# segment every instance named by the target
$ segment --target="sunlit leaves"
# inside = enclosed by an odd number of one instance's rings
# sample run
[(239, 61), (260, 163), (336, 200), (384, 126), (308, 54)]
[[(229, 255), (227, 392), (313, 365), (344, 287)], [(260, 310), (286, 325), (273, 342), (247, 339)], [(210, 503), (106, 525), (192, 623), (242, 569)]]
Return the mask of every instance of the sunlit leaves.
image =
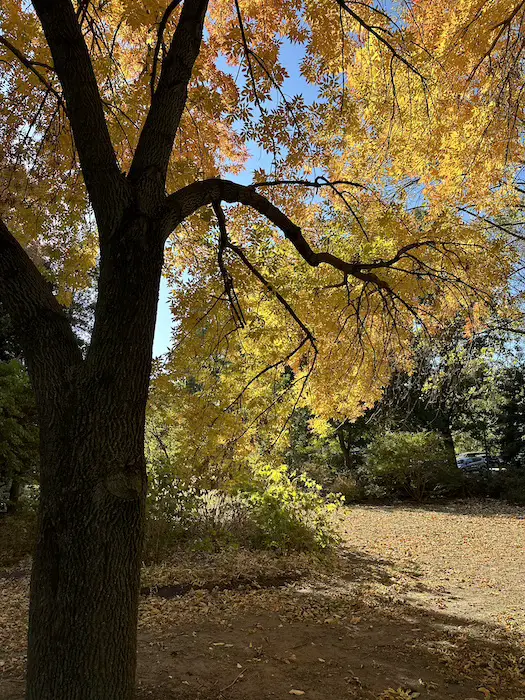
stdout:
[[(169, 170), (167, 188), (170, 192), (195, 180), (253, 170), (253, 182), (281, 182), (258, 189), (298, 224), (313, 250), (334, 254), (377, 277), (344, 276), (327, 265), (311, 268), (281, 234), (251, 210), (236, 205), (226, 209), (228, 235), (262, 277), (257, 278), (232, 248), (223, 257), (242, 313), (233, 314), (218, 264), (218, 233), (211, 210), (203, 209), (172, 233), (166, 252), (166, 272), (173, 288), (173, 311), (178, 324), (166, 382), (156, 387), (182, 409), (173, 426), (187, 433), (190, 453), (200, 450), (209, 455), (232, 444), (249, 451), (250, 440), (262, 438), (261, 425), (271, 426), (278, 441), (296, 404), (309, 403), (320, 417), (354, 417), (379, 396), (394, 363), (409, 367), (409, 338), (415, 328), (433, 335), (453, 316), (475, 317), (477, 325), (496, 304), (506, 303), (506, 283), (516, 255), (500, 230), (488, 228), (482, 217), (504, 215), (520, 204), (514, 181), (523, 161), (523, 41), (520, 29), (525, 9), (507, 0), (403, 3), (384, 12), (380, 6), (330, 0), (212, 0)], [(63, 303), (90, 283), (98, 254), (94, 219), (90, 212), (65, 109), (46, 42), (30, 6), (10, 0), (0, 9), (0, 57), (4, 72), (0, 95), (0, 166), (4, 174), (0, 198), (0, 210), (52, 280)], [(160, 67), (177, 25), (181, 7), (166, 15), (166, 1), (115, 0), (81, 5), (79, 17), (95, 70), (110, 132), (122, 172), (127, 171), (157, 83)]]

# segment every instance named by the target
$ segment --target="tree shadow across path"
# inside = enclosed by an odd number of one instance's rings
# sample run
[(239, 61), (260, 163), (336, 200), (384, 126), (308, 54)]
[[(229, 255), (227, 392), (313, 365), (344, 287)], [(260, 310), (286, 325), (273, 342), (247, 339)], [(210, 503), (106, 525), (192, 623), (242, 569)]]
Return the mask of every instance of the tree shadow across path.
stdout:
[[(525, 699), (525, 687), (519, 640), (499, 626), (428, 608), (404, 600), (402, 595), (387, 592), (395, 583), (389, 571), (390, 563), (351, 551), (339, 571), (313, 573), (279, 588), (263, 589), (196, 590), (178, 599), (157, 599), (156, 611), (144, 609), (139, 645), (139, 698), (161, 700), (262, 699), (285, 698), (294, 690), (313, 700), (356, 698), (376, 700), (389, 688), (405, 690), (399, 698), (415, 697), (448, 700), (489, 697), (504, 700)], [(374, 581), (387, 590), (374, 590)]]

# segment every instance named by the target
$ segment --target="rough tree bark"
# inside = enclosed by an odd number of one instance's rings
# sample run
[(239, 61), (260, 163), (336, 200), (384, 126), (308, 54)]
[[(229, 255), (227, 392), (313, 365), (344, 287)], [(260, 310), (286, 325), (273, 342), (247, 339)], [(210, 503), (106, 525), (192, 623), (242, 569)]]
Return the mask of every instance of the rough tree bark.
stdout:
[[(42, 277), (4, 224), (0, 222), (0, 275), (2, 297), (13, 317), (16, 330), (24, 348), (37, 400), (41, 438), (41, 484), (38, 538), (32, 573), (29, 631), (27, 697), (31, 700), (123, 700), (133, 696), (137, 612), (146, 478), (143, 447), (144, 423), (163, 249), (158, 222), (137, 214), (124, 217), (122, 226), (102, 256), (96, 328), (88, 355), (83, 359), (63, 313)], [(115, 264), (121, 255), (126, 265)], [(118, 257), (111, 249), (118, 246)]]
[[(32, 573), (27, 688), (27, 700), (87, 700), (132, 698), (134, 682), (137, 614), (146, 481), (143, 444), (144, 424), (158, 292), (162, 263), (162, 245), (153, 246), (143, 226), (143, 243), (148, 243), (147, 255), (143, 247), (139, 265), (129, 263), (138, 256), (128, 256), (127, 275), (121, 275), (111, 266), (112, 284), (104, 303), (119, 309), (119, 318), (104, 330), (104, 344), (108, 351), (89, 356), (61, 388), (55, 420), (42, 431), (41, 499), (38, 540)], [(118, 366), (114, 366), (114, 352), (118, 358)]]

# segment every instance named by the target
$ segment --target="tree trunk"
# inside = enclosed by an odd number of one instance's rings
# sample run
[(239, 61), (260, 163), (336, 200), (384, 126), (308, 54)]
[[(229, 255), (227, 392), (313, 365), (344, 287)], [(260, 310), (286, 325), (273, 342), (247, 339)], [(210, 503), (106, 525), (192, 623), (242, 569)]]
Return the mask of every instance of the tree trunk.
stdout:
[(451, 462), (454, 466), (457, 466), (457, 460), (456, 456), (454, 440), (448, 416), (445, 416), (442, 428), (440, 432), (442, 436), (446, 447), (449, 453)]
[(346, 443), (342, 428), (340, 428), (337, 432), (338, 439), (340, 448), (343, 456), (343, 460), (345, 471), (351, 473), (353, 470), (353, 463), (351, 458), (350, 447)]
[(341, 426), (337, 432), (338, 441), (343, 457), (344, 469), (347, 474), (355, 479), (356, 484), (360, 487), (364, 487), (363, 478), (359, 466), (360, 464), (359, 459), (356, 455), (352, 453), (352, 446), (351, 435), (347, 432), (345, 436), (344, 426)]
[(91, 344), (84, 362), (71, 369), (59, 390), (40, 403), (40, 504), (37, 541), (31, 581), (26, 700), (131, 700), (134, 696), (137, 621), (146, 488), (146, 471), (144, 453), (144, 430), (156, 313), (163, 256), (162, 242), (154, 238), (155, 225), (141, 217), (125, 222), (129, 237), (111, 240), (117, 250), (106, 252), (101, 258), (96, 320)]
[(7, 511), (10, 513), (14, 513), (17, 509), (19, 501), (21, 486), (20, 480), (16, 474), (12, 479), (10, 488), (9, 493), (9, 499), (7, 507)]
[(131, 410), (114, 416), (104, 400), (99, 408), (98, 391), (86, 399), (90, 392), (84, 386), (82, 401), (69, 403), (62, 417), (64, 424), (55, 434), (43, 433), (42, 440), (41, 488), (38, 537), (32, 571), (28, 651), (27, 700), (130, 700), (134, 693), (137, 612), (146, 484), (141, 411)]
[[(52, 460), (52, 469), (43, 469), (39, 518), (39, 532), (32, 572), (28, 651), (27, 700), (130, 700), (134, 693), (137, 618), (146, 479), (143, 452), (115, 454), (114, 445), (119, 442), (113, 415), (95, 421), (81, 409), (72, 424), (79, 427), (68, 441), (63, 435), (53, 441), (47, 436), (46, 460)], [(119, 417), (118, 423), (135, 420), (129, 415)]]

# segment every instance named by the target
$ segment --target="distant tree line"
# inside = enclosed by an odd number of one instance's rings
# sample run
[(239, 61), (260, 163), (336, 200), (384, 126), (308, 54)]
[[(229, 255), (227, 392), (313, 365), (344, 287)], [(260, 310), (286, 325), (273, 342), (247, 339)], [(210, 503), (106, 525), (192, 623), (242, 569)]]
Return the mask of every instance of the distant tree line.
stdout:
[[(381, 451), (381, 443), (386, 441), (392, 446), (391, 434), (404, 434), (397, 439), (409, 451), (409, 436), (424, 434), (437, 436), (443, 448), (440, 458), (455, 467), (458, 454), (465, 452), (479, 452), (489, 460), (498, 460), (506, 472), (506, 481), (512, 480), (512, 491), (518, 480), (519, 490), (525, 500), (525, 355), (522, 343), (505, 333), (484, 332), (467, 339), (460, 324), (451, 328), (447, 336), (431, 340), (420, 338), (417, 342), (413, 371), (396, 370), (380, 401), (354, 421), (332, 422), (332, 432), (321, 437), (311, 428), (313, 416), (306, 410), (298, 411), (294, 417), (287, 457), (288, 464), (295, 469), (304, 469), (324, 483), (340, 483), (341, 475), (354, 479), (359, 484), (369, 480), (373, 453)], [(504, 495), (511, 490), (498, 483), (486, 489), (488, 495)], [(453, 478), (451, 488), (458, 489), (457, 470), (451, 470), (445, 479)], [(434, 462), (428, 467), (443, 477), (441, 465)], [(414, 460), (413, 455), (406, 453), (405, 463)], [(391, 453), (391, 463), (400, 457)], [(413, 436), (413, 448), (417, 451), (416, 440)]]

